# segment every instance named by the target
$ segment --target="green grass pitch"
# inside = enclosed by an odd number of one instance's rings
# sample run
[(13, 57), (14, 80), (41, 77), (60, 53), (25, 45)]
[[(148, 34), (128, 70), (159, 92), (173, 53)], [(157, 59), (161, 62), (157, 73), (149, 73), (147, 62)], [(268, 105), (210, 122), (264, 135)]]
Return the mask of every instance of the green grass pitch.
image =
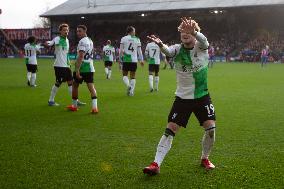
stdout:
[(147, 66), (138, 68), (136, 89), (134, 97), (128, 97), (117, 65), (114, 66), (112, 80), (106, 80), (102, 61), (95, 63), (95, 84), (98, 94), (98, 102), (100, 113), (96, 115), (91, 115), (90, 95), (85, 85), (81, 85), (79, 91), (80, 100), (89, 103), (77, 112), (67, 112), (64, 107), (72, 102), (65, 84), (61, 86), (56, 97), (59, 107), (48, 107), (47, 103), (51, 88), (55, 80), (53, 70), (53, 60), (39, 60), (39, 71), (37, 75), (37, 88), (30, 88), (26, 86), (26, 70), (23, 59), (0, 59), (0, 189), (28, 188), (159, 188), (283, 188), (284, 182), (284, 65), (276, 64), (271, 64), (262, 69), (259, 64), (236, 63), (226, 64), (217, 64), (214, 68), (209, 70), (209, 88), (217, 115), (217, 135), (215, 146), (210, 158), (216, 166), (215, 170), (207, 172), (200, 167), (199, 162), (203, 129), (198, 126), (196, 118), (192, 117), (187, 128), (178, 133), (173, 142), (173, 146), (161, 168), (161, 174), (154, 177), (143, 176), (142, 169), (153, 160), (157, 144), (167, 124), (167, 117), (174, 99), (174, 93), (176, 85), (175, 74), (174, 70), (160, 70), (160, 92), (149, 93), (147, 70)]

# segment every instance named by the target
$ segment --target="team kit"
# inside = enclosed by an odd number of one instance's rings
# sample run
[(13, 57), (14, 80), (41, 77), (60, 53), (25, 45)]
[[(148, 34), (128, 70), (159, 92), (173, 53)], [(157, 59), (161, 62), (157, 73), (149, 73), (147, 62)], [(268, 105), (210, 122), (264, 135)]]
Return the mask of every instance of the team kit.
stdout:
[[(147, 36), (149, 42), (146, 46), (145, 52), (143, 57), (140, 38), (136, 37), (136, 32), (134, 26), (129, 26), (125, 29), (127, 35), (121, 38), (119, 50), (119, 61), (122, 67), (122, 80), (126, 87), (126, 94), (129, 96), (134, 96), (136, 81), (136, 72), (139, 62), (143, 67), (145, 57), (149, 66), (149, 84), (150, 92), (159, 91), (159, 73), (161, 58), (166, 57), (172, 58), (175, 64), (177, 86), (174, 101), (168, 116), (168, 123), (157, 146), (156, 153), (152, 162), (143, 169), (143, 173), (151, 176), (160, 173), (160, 168), (165, 157), (171, 148), (173, 140), (175, 136), (181, 128), (186, 128), (191, 114), (194, 113), (204, 131), (202, 138), (202, 148), (200, 160), (201, 165), (207, 170), (211, 170), (215, 168), (209, 157), (215, 141), (216, 119), (214, 106), (211, 99), (208, 88), (208, 67), (209, 57), (208, 50), (209, 44), (207, 38), (203, 35), (197, 22), (193, 19), (183, 17), (177, 30), (180, 36), (180, 43), (175, 45), (167, 46), (163, 42), (157, 35), (151, 35)], [(80, 39), (77, 46), (77, 56), (74, 70), (71, 70), (71, 66), (68, 54), (69, 52), (69, 42), (68, 38), (69, 28), (68, 24), (61, 24), (58, 29), (60, 34), (50, 41), (46, 41), (43, 45), (47, 47), (54, 46), (54, 51), (55, 57), (54, 66), (55, 82), (51, 88), (50, 96), (48, 100), (48, 106), (60, 106), (54, 101), (59, 88), (65, 82), (68, 86), (68, 91), (70, 95), (71, 105), (67, 106), (67, 109), (74, 112), (78, 111), (78, 107), (87, 104), (79, 100), (78, 95), (79, 85), (85, 82), (91, 97), (91, 114), (99, 114), (97, 92), (94, 85), (94, 75), (95, 69), (93, 63), (93, 42), (87, 35), (87, 27), (84, 25), (78, 25), (76, 29), (78, 39)], [(27, 84), (32, 87), (36, 87), (37, 59), (37, 54), (42, 47), (36, 43), (36, 38), (31, 35), (28, 39), (24, 47), (25, 51), (25, 61), (27, 69)], [(109, 39), (103, 49), (103, 58), (104, 62), (106, 79), (111, 79), (112, 71), (112, 65), (117, 60), (115, 56), (116, 52)]]

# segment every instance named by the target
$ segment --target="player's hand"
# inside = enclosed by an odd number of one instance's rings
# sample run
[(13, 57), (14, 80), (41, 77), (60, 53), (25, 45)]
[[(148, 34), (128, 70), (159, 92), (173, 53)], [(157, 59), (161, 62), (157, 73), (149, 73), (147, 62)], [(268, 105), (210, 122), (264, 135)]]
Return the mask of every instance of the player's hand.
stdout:
[(179, 27), (178, 26), (178, 31), (182, 33), (186, 33), (194, 35), (196, 34), (196, 30), (197, 26), (198, 25), (196, 21), (192, 20), (190, 16), (189, 18), (184, 17), (180, 19), (182, 20), (180, 21), (182, 21)]
[(140, 64), (143, 68), (144, 66), (144, 61), (140, 61)]
[(76, 71), (76, 78), (78, 79), (82, 79), (82, 75), (81, 77), (79, 70), (77, 73)]
[(147, 38), (154, 42), (161, 47), (162, 45), (163, 47), (163, 42), (157, 37), (154, 35), (149, 35), (151, 36), (147, 36)]

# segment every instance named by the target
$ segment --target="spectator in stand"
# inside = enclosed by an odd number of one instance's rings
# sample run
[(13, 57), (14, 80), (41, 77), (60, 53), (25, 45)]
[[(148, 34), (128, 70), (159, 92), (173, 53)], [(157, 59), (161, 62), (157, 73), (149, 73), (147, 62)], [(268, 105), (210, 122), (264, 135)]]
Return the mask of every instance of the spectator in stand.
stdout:
[(269, 52), (269, 47), (267, 44), (266, 46), (261, 52), (261, 66), (263, 67), (267, 64), (268, 60)]

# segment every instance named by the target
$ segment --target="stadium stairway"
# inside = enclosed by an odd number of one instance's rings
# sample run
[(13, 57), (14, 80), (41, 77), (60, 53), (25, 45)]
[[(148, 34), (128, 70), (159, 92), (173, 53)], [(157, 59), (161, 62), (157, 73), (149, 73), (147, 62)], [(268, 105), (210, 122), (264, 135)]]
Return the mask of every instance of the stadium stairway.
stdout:
[(3, 29), (0, 29), (1, 34), (3, 35), (5, 39), (9, 44), (12, 48), (14, 52), (14, 53), (18, 55), (19, 53), (19, 51), (15, 44), (12, 42), (4, 31)]

